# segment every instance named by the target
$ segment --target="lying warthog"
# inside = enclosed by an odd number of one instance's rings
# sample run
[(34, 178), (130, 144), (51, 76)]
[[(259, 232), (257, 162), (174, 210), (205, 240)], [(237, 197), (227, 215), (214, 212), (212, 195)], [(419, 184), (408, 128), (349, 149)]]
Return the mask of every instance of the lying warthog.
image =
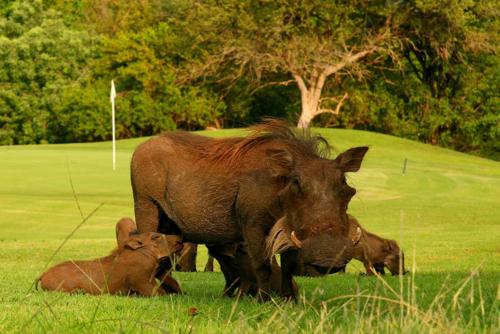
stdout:
[(41, 275), (39, 282), (43, 289), (59, 291), (71, 293), (80, 291), (92, 294), (100, 294), (104, 293), (115, 294), (137, 294), (147, 296), (166, 294), (164, 290), (156, 284), (155, 277), (159, 261), (170, 256), (182, 248), (179, 236), (166, 236), (162, 234), (150, 232), (137, 235), (130, 238), (108, 256), (90, 261), (70, 261), (61, 263), (51, 268)]
[[(117, 244), (119, 248), (124, 246), (127, 241), (132, 237), (139, 235), (135, 222), (130, 218), (126, 217), (119, 220), (115, 228), (116, 234)], [(166, 293), (170, 294), (183, 293), (177, 281), (171, 276), (170, 270), (164, 272), (162, 277), (159, 278), (162, 283), (162, 288)], [(167, 269), (171, 269), (172, 262), (173, 258), (178, 257), (180, 252), (174, 252), (166, 261), (165, 266)], [(166, 236), (167, 240), (175, 241), (176, 240), (180, 241), (180, 237), (176, 236)], [(184, 252), (185, 244), (183, 248), (182, 252)]]
[[(355, 235), (361, 231), (360, 239), (354, 248), (353, 258), (357, 259), (363, 263), (366, 270), (367, 275), (373, 275), (375, 271), (381, 275), (385, 275), (384, 267), (387, 267), (394, 276), (400, 273), (406, 273), (404, 266), (404, 254), (400, 249), (396, 241), (382, 238), (365, 230), (359, 223), (355, 217), (348, 215), (350, 227), (350, 234)], [(333, 273), (334, 271), (323, 272), (311, 266), (307, 265), (302, 268), (299, 274), (306, 276), (318, 276), (326, 274)], [(345, 272), (345, 267), (337, 271)]]
[[(174, 132), (151, 138), (136, 149), (131, 162), (131, 177), (137, 226), (140, 232), (157, 231), (168, 234), (182, 234), (186, 241), (206, 244), (210, 253), (219, 261), (226, 280), (226, 294), (231, 295), (236, 288), (234, 282), (238, 280), (238, 267), (234, 258), (226, 255), (221, 250), (222, 245), (244, 241), (247, 245), (256, 275), (260, 297), (265, 298), (271, 287), (271, 271), (270, 256), (276, 252), (281, 253), (282, 276), (282, 296), (295, 297), (292, 277), (298, 255), (302, 253), (305, 261), (319, 268), (341, 268), (352, 258), (353, 246), (348, 236), (349, 229), (346, 211), (350, 200), (356, 191), (346, 183), (345, 173), (358, 171), (368, 147), (359, 147), (350, 149), (331, 160), (326, 158), (327, 150), (321, 149), (328, 146), (323, 138), (306, 133), (302, 135), (291, 129), (286, 123), (278, 121), (267, 121), (253, 128), (251, 136), (213, 139), (184, 132)], [(271, 244), (264, 242), (272, 229)], [(282, 217), (281, 224), (275, 227), (276, 221)]]

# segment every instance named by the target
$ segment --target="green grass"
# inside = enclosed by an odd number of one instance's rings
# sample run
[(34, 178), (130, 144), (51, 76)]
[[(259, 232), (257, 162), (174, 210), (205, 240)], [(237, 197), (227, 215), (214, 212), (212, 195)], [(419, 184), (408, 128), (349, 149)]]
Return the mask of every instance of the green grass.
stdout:
[[(145, 139), (118, 141), (117, 170), (111, 171), (111, 143), (0, 147), (0, 331), (30, 333), (115, 332), (224, 333), (247, 332), (337, 333), (354, 332), (412, 333), (431, 332), (443, 333), (500, 332), (499, 308), (500, 288), (500, 163), (406, 140), (367, 132), (343, 130), (319, 130), (339, 152), (351, 146), (367, 145), (371, 147), (360, 172), (351, 174), (348, 181), (359, 190), (348, 209), (367, 229), (385, 237), (397, 239), (405, 251), (407, 265), (414, 273), (403, 277), (368, 278), (358, 276), (363, 267), (356, 261), (349, 265), (348, 274), (316, 278), (298, 278), (302, 299), (297, 303), (275, 302), (260, 304), (249, 297), (241, 300), (221, 298), (223, 279), (221, 273), (174, 273), (186, 292), (183, 296), (147, 298), (71, 295), (30, 290), (34, 280), (45, 268), (55, 251), (82, 220), (69, 180), (69, 172), (84, 216), (105, 203), (64, 245), (50, 264), (69, 259), (88, 259), (105, 255), (114, 247), (114, 225), (119, 218), (134, 215), (128, 168), (133, 148)], [(205, 133), (214, 136), (236, 134), (237, 129)], [(206, 259), (206, 251), (203, 247), (197, 263), (201, 269)], [(194, 318), (188, 315), (189, 307), (196, 307), (199, 313)], [(401, 173), (405, 157), (408, 161), (405, 176)]]

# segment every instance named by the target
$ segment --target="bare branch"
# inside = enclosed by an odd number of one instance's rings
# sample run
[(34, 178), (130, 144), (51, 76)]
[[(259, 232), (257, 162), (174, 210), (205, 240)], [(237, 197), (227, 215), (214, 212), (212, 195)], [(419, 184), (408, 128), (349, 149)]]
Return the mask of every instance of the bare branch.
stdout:
[(420, 72), (414, 63), (411, 57), (411, 53), (409, 51), (405, 53), (405, 56), (412, 68), (415, 74), (419, 80), (423, 82), (424, 81), (422, 76)]
[(325, 108), (323, 109), (317, 109), (317, 110), (314, 114), (314, 116), (318, 115), (322, 113), (327, 113), (336, 114), (334, 115), (339, 114), (336, 111), (336, 110)]
[(348, 93), (346, 92), (342, 98), (337, 105), (336, 109), (335, 110), (335, 114), (339, 114), (340, 110), (340, 109), (343, 105), (345, 102), (349, 97)]
[(298, 86), (301, 93), (302, 94), (306, 93), (308, 89), (307, 88), (306, 84), (304, 82), (303, 78), (298, 74), (294, 72), (292, 72), (292, 75), (297, 83)]
[[(314, 114), (315, 116), (322, 113), (330, 113), (336, 115), (338, 115), (342, 106), (349, 97), (348, 93), (346, 92), (341, 99), (337, 104), (335, 110), (327, 108), (318, 108), (318, 109)], [(322, 101), (325, 100), (336, 100), (336, 98), (330, 97), (329, 98), (325, 98), (321, 99)]]
[(323, 74), (327, 77), (337, 72), (344, 67), (349, 64), (354, 63), (374, 52), (377, 48), (373, 47), (372, 48), (365, 50), (359, 52), (353, 55), (349, 53), (346, 57), (343, 58), (345, 59), (337, 64), (327, 66)]
[(346, 66), (346, 62), (344, 61), (340, 62), (335, 65), (331, 65), (327, 66), (325, 70), (322, 74), (325, 78), (337, 72), (341, 69)]
[(321, 98), (319, 101), (319, 103), (325, 102), (328, 101), (334, 101), (338, 103), (338, 98), (336, 97), (323, 97), (325, 98)]
[(250, 94), (254, 94), (257, 91), (263, 88), (271, 86), (287, 86), (291, 84), (296, 82), (296, 80), (288, 80), (284, 81), (279, 81), (271, 82), (260, 85), (250, 92)]

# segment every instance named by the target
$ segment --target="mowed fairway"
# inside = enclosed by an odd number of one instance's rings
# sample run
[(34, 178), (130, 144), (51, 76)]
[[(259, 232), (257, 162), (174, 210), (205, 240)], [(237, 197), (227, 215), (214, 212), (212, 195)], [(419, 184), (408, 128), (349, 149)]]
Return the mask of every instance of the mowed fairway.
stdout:
[[(117, 171), (112, 171), (110, 143), (0, 147), (0, 332), (43, 333), (167, 332), (172, 333), (239, 333), (243, 332), (282, 333), (409, 332), (413, 333), (430, 332), (442, 333), (499, 332), (500, 264), (500, 163), (385, 135), (346, 130), (318, 130), (335, 147), (335, 154), (349, 147), (367, 145), (371, 146), (360, 172), (349, 175), (349, 183), (358, 190), (348, 209), (368, 230), (398, 241), (405, 251), (406, 264), (411, 273), (402, 278), (389, 276), (382, 278), (358, 276), (364, 267), (357, 261), (350, 262), (347, 274), (316, 278), (298, 278), (301, 296), (299, 303), (283, 303), (279, 299), (262, 305), (251, 298), (229, 299), (221, 297), (223, 278), (221, 273), (174, 273), (175, 277), (186, 291), (186, 295), (149, 298), (73, 295), (37, 291), (31, 288), (34, 281), (46, 267), (63, 260), (89, 259), (106, 255), (115, 247), (114, 226), (119, 217), (134, 215), (129, 176), (129, 163), (134, 148), (145, 139), (124, 140), (117, 143)], [(101, 204), (100, 208), (70, 237), (50, 263), (52, 255), (81, 221)], [(203, 133), (210, 136), (242, 134), (237, 129)], [(202, 271), (207, 251), (202, 247), (197, 268)], [(80, 208), (75, 200), (70, 182), (70, 174)], [(197, 315), (191, 316), (187, 310), (197, 308)], [(404, 159), (408, 159), (405, 174), (402, 174)]]

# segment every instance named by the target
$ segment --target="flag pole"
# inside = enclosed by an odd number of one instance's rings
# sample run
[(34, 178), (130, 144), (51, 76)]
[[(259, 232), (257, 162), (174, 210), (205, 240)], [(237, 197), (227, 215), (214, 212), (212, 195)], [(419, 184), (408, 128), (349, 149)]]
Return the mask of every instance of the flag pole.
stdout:
[(111, 87), (110, 98), (112, 109), (112, 156), (113, 170), (116, 170), (116, 146), (115, 125), (115, 100), (116, 94), (114, 82), (115, 81), (111, 80)]

